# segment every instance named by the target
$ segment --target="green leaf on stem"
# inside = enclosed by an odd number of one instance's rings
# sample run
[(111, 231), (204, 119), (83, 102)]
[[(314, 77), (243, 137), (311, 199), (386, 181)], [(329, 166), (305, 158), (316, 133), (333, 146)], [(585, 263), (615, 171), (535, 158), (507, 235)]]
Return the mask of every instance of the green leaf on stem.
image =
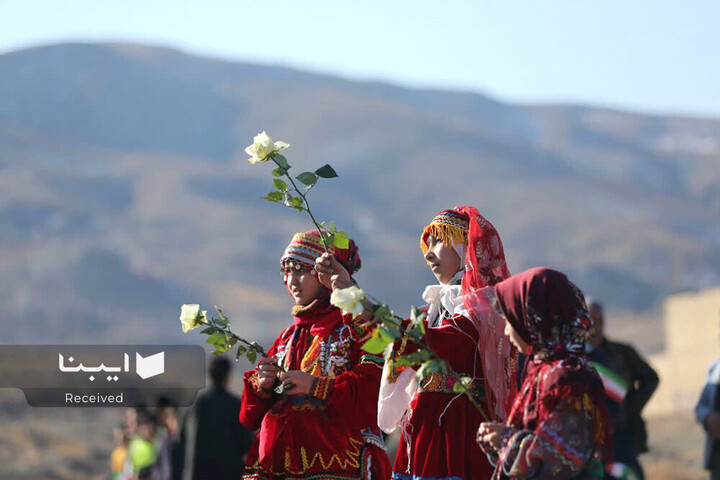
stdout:
[(315, 173), (318, 177), (325, 178), (334, 178), (338, 177), (338, 175), (333, 168), (328, 164), (327, 164), (322, 167), (316, 170)]
[(472, 382), (472, 378), (466, 376), (462, 376), (458, 380), (453, 387), (453, 391), (456, 393), (464, 393), (469, 389)]
[(241, 345), (237, 347), (237, 349), (235, 357), (237, 361), (238, 360), (240, 356), (244, 354), (247, 351), (245, 347)]
[(422, 316), (418, 319), (417, 324), (418, 328), (422, 334), (423, 335), (425, 335), (426, 331), (426, 328), (424, 320), (424, 318), (426, 317)]
[(349, 236), (344, 232), (337, 232), (334, 236), (333, 243), (336, 247), (341, 249), (345, 249), (349, 248)]
[(386, 319), (390, 314), (390, 310), (387, 304), (382, 304), (378, 306), (377, 307), (374, 312), (374, 317), (379, 320), (381, 321)]
[(201, 334), (207, 334), (209, 335), (215, 332), (216, 330), (216, 328), (211, 326), (200, 331)]
[(416, 324), (409, 329), (404, 333), (414, 342), (412, 343), (418, 343), (422, 341), (423, 335), (423, 334), (419, 328), (418, 329)]
[(402, 333), (400, 329), (396, 326), (388, 323), (383, 323), (379, 328), (379, 333), (381, 337), (390, 341), (394, 341), (399, 339), (402, 337)]
[(216, 331), (216, 332), (209, 336), (207, 340), (206, 339), (206, 343), (216, 346), (219, 344), (224, 343), (225, 339), (225, 336), (224, 332), (220, 331)]
[(304, 184), (308, 186), (312, 186), (316, 183), (318, 178), (314, 173), (310, 172), (304, 172), (302, 173), (296, 177), (297, 180)]
[(256, 350), (252, 349), (247, 351), (247, 355), (246, 355), (249, 362), (253, 364), (255, 363), (257, 358), (257, 354)]
[(333, 234), (323, 231), (321, 234), (325, 244), (329, 245), (332, 244), (333, 240)]
[(420, 383), (429, 376), (434, 373), (440, 372), (442, 369), (441, 364), (438, 360), (434, 360), (429, 360), (422, 364), (422, 365), (416, 374), (416, 377)]
[(286, 175), (288, 170), (282, 167), (277, 167), (272, 171), (272, 175), (276, 177), (281, 177), (285, 175)]
[(396, 361), (397, 365), (406, 366), (413, 366), (421, 364), (431, 359), (432, 355), (428, 350), (421, 349), (406, 355), (399, 356)]
[(303, 199), (300, 197), (293, 197), (290, 201), (290, 205), (293, 207), (299, 207), (303, 205), (304, 203)]
[(266, 194), (266, 196), (262, 198), (267, 201), (273, 202), (277, 202), (282, 200), (284, 196), (283, 192), (277, 191), (273, 191)]
[(371, 338), (363, 344), (361, 348), (368, 353), (376, 355), (382, 353), (385, 349), (389, 343), (391, 343), (392, 339), (381, 335), (380, 328), (376, 328), (373, 332)]
[(286, 171), (290, 169), (291, 168), (287, 161), (287, 160), (283, 155), (275, 153), (272, 158), (279, 167), (282, 168)]
[(281, 179), (280, 178), (277, 178), (273, 179), (273, 184), (278, 190), (282, 192), (286, 192), (288, 188), (287, 183)]

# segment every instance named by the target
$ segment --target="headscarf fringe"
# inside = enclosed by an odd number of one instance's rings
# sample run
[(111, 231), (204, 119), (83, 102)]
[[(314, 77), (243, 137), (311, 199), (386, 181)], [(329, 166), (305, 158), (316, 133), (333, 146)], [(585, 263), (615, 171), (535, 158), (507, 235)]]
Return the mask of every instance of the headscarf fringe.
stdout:
[(456, 245), (464, 243), (467, 239), (467, 230), (459, 226), (446, 224), (432, 223), (425, 227), (421, 236), (420, 245), (421, 249), (424, 255), (429, 248), (427, 242), (427, 238), (430, 236), (440, 239), (447, 247), (451, 248)]

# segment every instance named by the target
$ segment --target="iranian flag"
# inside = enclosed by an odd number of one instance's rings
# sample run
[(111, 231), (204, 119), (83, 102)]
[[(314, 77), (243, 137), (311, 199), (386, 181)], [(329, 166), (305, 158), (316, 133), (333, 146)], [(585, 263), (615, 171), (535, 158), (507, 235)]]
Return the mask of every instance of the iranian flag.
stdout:
[(592, 362), (593, 366), (597, 371), (601, 378), (604, 386), (605, 392), (607, 397), (618, 403), (622, 403), (626, 396), (628, 388), (628, 383), (621, 377), (619, 375), (600, 363)]

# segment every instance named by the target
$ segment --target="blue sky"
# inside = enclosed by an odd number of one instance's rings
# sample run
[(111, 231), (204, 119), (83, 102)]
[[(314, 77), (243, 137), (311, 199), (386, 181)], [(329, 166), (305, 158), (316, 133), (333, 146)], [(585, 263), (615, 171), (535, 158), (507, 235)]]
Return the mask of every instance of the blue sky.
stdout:
[(720, 116), (720, 2), (713, 0), (698, 1), (632, 0), (534, 0), (468, 1), (446, 0), (301, 0), (223, 1), (111, 0), (0, 0), (0, 52), (61, 41), (133, 41), (173, 46), (197, 54), (238, 60), (286, 65), (359, 79), (378, 79), (409, 86), (466, 90), (486, 93), (505, 101), (554, 103), (569, 102), (611, 106), (647, 112)]

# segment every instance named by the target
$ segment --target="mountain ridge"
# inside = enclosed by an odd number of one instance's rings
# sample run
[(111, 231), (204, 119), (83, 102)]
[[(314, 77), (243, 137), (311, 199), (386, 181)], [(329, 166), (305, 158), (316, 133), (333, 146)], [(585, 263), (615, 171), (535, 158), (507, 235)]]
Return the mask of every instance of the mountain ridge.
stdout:
[[(260, 129), (292, 144), (287, 156), (297, 173), (331, 162), (341, 175), (312, 191), (311, 199), (320, 219), (333, 219), (359, 241), (365, 267), (358, 277), (374, 295), (396, 304), (399, 311), (418, 301), (424, 284), (433, 282), (417, 249), (417, 234), (437, 210), (463, 203), (475, 205), (496, 225), (503, 239), (512, 272), (543, 264), (567, 271), (592, 296), (605, 300), (613, 312), (655, 313), (663, 296), (678, 290), (707, 287), (720, 280), (720, 119), (649, 115), (582, 105), (542, 106), (503, 103), (483, 94), (405, 88), (381, 82), (363, 82), (276, 66), (262, 66), (208, 58), (171, 49), (129, 44), (71, 44), (32, 48), (0, 55), (0, 186), (0, 290), (15, 306), (8, 319), (19, 322), (29, 314), (41, 316), (54, 340), (72, 315), (97, 324), (93, 334), (115, 338), (123, 326), (115, 318), (126, 314), (119, 299), (144, 284), (142, 305), (127, 320), (148, 335), (177, 340), (183, 337), (170, 331), (180, 302), (218, 303), (240, 318), (242, 329), (267, 337), (287, 320), (280, 312), (290, 307), (278, 279), (276, 262), (292, 232), (310, 227), (303, 217), (259, 201), (271, 184), (266, 166), (246, 164), (243, 149)], [(77, 289), (62, 280), (82, 275), (114, 285), (111, 305), (90, 284), (78, 280)], [(16, 341), (33, 335), (27, 326), (10, 335)]]

